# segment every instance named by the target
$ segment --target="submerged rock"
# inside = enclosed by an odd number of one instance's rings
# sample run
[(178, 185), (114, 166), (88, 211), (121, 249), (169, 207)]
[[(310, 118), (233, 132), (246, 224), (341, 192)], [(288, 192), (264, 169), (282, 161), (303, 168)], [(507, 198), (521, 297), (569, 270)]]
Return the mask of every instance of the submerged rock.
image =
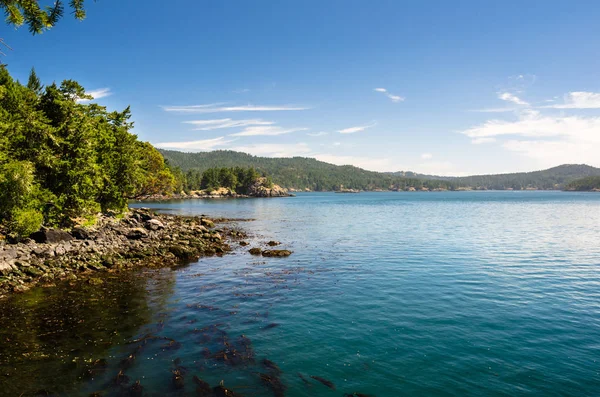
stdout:
[(249, 251), (250, 254), (253, 255), (261, 255), (263, 253), (262, 249), (258, 248), (251, 248)]
[(264, 250), (266, 251), (262, 251), (262, 255), (266, 257), (285, 257), (289, 256), (293, 253), (292, 252), (288, 250)]

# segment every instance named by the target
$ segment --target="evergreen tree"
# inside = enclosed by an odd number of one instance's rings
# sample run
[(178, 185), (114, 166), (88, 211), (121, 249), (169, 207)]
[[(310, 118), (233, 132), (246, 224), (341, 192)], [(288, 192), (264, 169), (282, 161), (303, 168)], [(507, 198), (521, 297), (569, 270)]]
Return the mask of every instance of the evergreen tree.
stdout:
[[(19, 27), (25, 24), (32, 34), (38, 34), (54, 26), (64, 15), (64, 2), (61, 0), (55, 0), (52, 6), (46, 6), (40, 5), (40, 1), (36, 0), (0, 0), (0, 7), (4, 12), (6, 16), (6, 22), (11, 26)], [(80, 20), (85, 19), (84, 0), (69, 0), (69, 7), (73, 12), (74, 17)]]
[(42, 93), (43, 87), (43, 86), (35, 71), (35, 68), (32, 68), (29, 77), (27, 85), (28, 88), (33, 91), (36, 95), (40, 95)]

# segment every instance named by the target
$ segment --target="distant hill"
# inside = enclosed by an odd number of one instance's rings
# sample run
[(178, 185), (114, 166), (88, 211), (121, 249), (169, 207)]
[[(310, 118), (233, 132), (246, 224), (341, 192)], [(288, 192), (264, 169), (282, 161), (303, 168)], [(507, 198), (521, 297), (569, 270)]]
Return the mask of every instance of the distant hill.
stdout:
[(339, 166), (304, 157), (282, 158), (270, 158), (253, 156), (245, 153), (230, 151), (218, 151), (193, 153), (165, 150), (159, 150), (171, 165), (178, 167), (184, 172), (193, 170), (202, 172), (209, 168), (222, 167), (254, 167), (260, 172), (272, 177), (274, 183), (290, 188), (320, 191), (338, 190), (342, 187), (350, 189), (371, 190), (383, 189), (402, 190), (410, 188), (445, 189), (452, 190), (462, 188), (485, 189), (561, 189), (568, 183), (587, 176), (600, 176), (600, 169), (584, 165), (564, 165), (541, 171), (534, 172), (464, 177), (444, 177), (419, 174), (411, 172), (384, 173), (369, 171), (353, 166)]
[(591, 176), (575, 180), (569, 183), (565, 186), (565, 190), (574, 191), (600, 191), (600, 176)]
[(600, 176), (600, 169), (583, 164), (565, 164), (545, 170), (529, 172), (487, 175), (479, 175), (464, 177), (443, 177), (423, 175), (419, 175), (420, 178), (430, 178), (451, 181), (461, 186), (467, 186), (477, 189), (488, 189), (495, 190), (512, 189), (517, 190), (528, 189), (562, 189), (568, 183), (578, 179), (590, 176)]

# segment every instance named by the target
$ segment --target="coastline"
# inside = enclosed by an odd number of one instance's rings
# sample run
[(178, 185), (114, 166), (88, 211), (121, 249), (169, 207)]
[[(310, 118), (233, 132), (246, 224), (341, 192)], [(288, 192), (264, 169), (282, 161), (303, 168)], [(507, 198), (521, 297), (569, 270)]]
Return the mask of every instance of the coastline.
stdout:
[(204, 217), (189, 217), (155, 213), (147, 209), (131, 209), (123, 217), (103, 216), (99, 218), (95, 226), (87, 228), (76, 227), (69, 232), (57, 229), (43, 229), (22, 242), (12, 244), (5, 242), (0, 242), (0, 299), (14, 292), (23, 292), (36, 285), (51, 286), (61, 280), (87, 279), (90, 284), (103, 283), (93, 276), (100, 272), (114, 272), (141, 267), (171, 267), (195, 261), (204, 256), (221, 256), (231, 250), (229, 243), (246, 237), (245, 232), (227, 227), (217, 227), (216, 222), (220, 223), (229, 221), (225, 219), (214, 220)]

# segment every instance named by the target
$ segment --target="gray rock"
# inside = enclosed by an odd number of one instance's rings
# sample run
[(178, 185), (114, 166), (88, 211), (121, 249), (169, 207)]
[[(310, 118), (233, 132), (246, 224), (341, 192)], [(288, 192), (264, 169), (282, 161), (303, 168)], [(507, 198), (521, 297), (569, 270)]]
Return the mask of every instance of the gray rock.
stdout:
[(71, 234), (74, 237), (79, 240), (86, 240), (90, 238), (90, 233), (85, 229), (81, 227), (76, 227), (72, 229)]
[(30, 237), (38, 243), (56, 243), (64, 241), (69, 241), (73, 239), (73, 236), (65, 231), (56, 229), (43, 229), (39, 231), (34, 233)]
[(156, 219), (151, 219), (147, 221), (146, 220), (145, 225), (146, 229), (153, 230), (153, 231), (160, 230), (164, 229), (165, 228), (164, 224), (160, 221)]
[(138, 240), (144, 238), (148, 236), (148, 234), (146, 230), (141, 228), (134, 228), (127, 233), (126, 237), (131, 240)]

